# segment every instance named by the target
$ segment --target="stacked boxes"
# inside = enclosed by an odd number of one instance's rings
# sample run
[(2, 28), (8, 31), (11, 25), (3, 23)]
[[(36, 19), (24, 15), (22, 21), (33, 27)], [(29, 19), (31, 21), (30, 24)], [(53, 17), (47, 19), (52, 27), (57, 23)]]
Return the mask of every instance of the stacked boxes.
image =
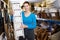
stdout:
[(13, 19), (14, 27), (14, 31), (15, 39), (18, 40), (20, 36), (23, 36), (24, 38), (24, 30), (25, 29), (21, 28), (22, 23), (23, 25), (22, 16), (21, 12), (22, 12), (20, 8), (20, 3), (16, 2), (12, 2), (12, 8), (14, 12), (13, 15)]

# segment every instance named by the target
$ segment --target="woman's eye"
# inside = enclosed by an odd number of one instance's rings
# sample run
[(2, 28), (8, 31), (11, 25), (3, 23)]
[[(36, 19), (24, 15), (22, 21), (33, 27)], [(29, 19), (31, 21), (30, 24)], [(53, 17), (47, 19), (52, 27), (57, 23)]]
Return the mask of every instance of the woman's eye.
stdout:
[(27, 5), (23, 7), (28, 7), (28, 5)]

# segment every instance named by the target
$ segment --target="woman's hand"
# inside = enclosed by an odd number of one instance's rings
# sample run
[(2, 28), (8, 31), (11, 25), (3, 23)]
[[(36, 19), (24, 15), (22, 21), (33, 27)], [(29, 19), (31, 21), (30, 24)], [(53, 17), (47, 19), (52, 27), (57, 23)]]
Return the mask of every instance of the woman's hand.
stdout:
[(28, 28), (28, 26), (23, 24), (23, 28)]
[(23, 24), (22, 26), (21, 24), (21, 28), (28, 28), (28, 26)]

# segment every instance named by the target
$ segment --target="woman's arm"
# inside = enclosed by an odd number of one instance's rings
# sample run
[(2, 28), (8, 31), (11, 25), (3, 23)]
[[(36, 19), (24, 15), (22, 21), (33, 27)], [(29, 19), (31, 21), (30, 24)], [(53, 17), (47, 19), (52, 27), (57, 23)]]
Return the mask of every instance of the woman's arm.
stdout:
[(35, 14), (33, 14), (32, 19), (32, 24), (30, 25), (28, 25), (28, 29), (32, 29), (36, 28), (36, 19)]

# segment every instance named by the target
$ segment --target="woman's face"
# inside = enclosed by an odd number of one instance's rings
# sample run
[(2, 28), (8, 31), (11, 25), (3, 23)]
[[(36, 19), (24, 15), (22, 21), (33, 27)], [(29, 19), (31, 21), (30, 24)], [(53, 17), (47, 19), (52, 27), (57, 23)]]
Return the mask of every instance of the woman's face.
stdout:
[(24, 4), (25, 11), (29, 11), (30, 9), (30, 5), (27, 3)]

